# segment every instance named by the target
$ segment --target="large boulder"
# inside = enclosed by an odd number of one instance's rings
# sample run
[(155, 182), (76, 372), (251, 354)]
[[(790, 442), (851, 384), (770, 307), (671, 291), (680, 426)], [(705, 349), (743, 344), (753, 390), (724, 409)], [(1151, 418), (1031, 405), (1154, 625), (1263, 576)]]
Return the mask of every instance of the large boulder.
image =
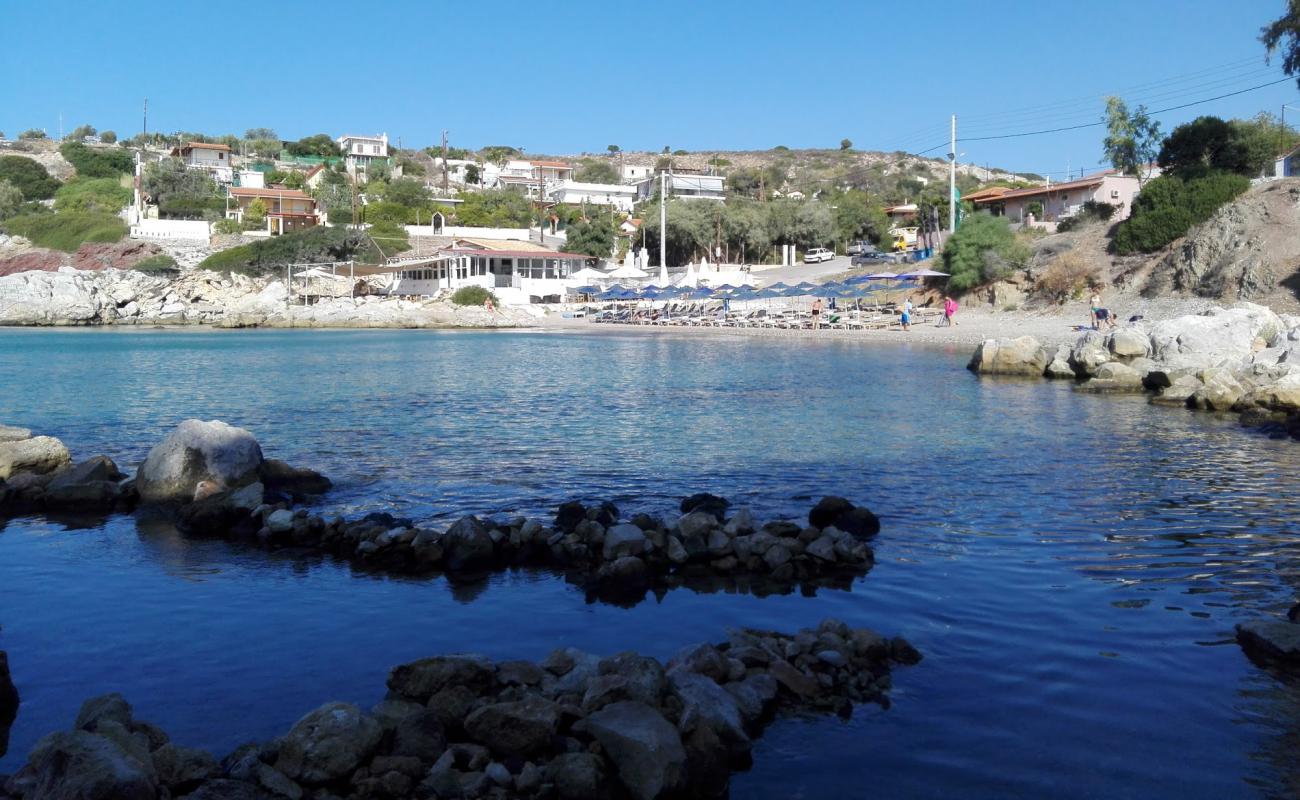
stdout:
[[(0, 729), (7, 730), (8, 726), (16, 716), (20, 701), (20, 696), (12, 680), (6, 651), (0, 651)], [(4, 748), (0, 746), (0, 753)]]
[(485, 525), (476, 516), (468, 516), (460, 519), (449, 528), (442, 540), (447, 565), (449, 569), (456, 570), (474, 569), (490, 565), (493, 561), (495, 553), (494, 544)]
[(383, 735), (382, 727), (376, 720), (366, 715), (355, 705), (337, 702), (322, 706), (299, 720), (282, 740), (276, 765), (278, 770), (297, 782), (312, 785), (325, 784), (347, 776), (368, 759), (380, 743)]
[(1235, 359), (1246, 359), (1261, 345), (1268, 347), (1285, 341), (1287, 331), (1285, 323), (1268, 308), (1250, 303), (1240, 303), (1227, 309), (1217, 307), (1198, 315), (1186, 315), (1159, 322), (1152, 326), (1150, 335), (1153, 359), (1167, 364), (1197, 366), (1216, 366)]
[(622, 701), (607, 706), (593, 713), (580, 723), (601, 746), (617, 768), (620, 781), (635, 800), (646, 800), (675, 795), (684, 787), (686, 776), (686, 753), (678, 730), (653, 707), (639, 701)]
[(472, 654), (430, 657), (395, 667), (390, 672), (387, 683), (389, 689), (401, 696), (422, 703), (427, 702), (431, 696), (447, 687), (463, 686), (477, 693), (485, 692), (493, 686), (494, 676), (491, 661), (483, 656)]
[(1300, 371), (1294, 371), (1271, 383), (1260, 386), (1249, 393), (1245, 399), (1250, 405), (1281, 411), (1300, 412)]
[(516, 756), (525, 758), (545, 752), (550, 746), (559, 722), (559, 712), (555, 704), (541, 697), (531, 696), (519, 701), (489, 704), (479, 708), (469, 714), (464, 721), (465, 729), (473, 739), (487, 746), (501, 756)]
[(1201, 409), (1219, 411), (1231, 410), (1246, 393), (1245, 387), (1226, 369), (1212, 368), (1201, 371), (1199, 377), (1203, 385), (1195, 391), (1191, 398), (1192, 404)]
[(313, 470), (293, 467), (283, 461), (275, 459), (266, 459), (261, 466), (260, 475), (262, 483), (270, 490), (282, 492), (295, 496), (306, 496), (323, 494), (332, 487), (332, 483), (328, 478)]
[(1157, 396), (1152, 399), (1151, 403), (1176, 406), (1186, 406), (1203, 386), (1199, 378), (1189, 374), (1184, 374), (1177, 377), (1169, 384), (1162, 388)]
[(1080, 338), (1071, 349), (1068, 359), (1068, 363), (1078, 377), (1092, 377), (1102, 365), (1112, 360), (1113, 357), (1105, 336), (1098, 332), (1090, 331)]
[(615, 524), (607, 530), (604, 538), (602, 555), (605, 560), (613, 560), (625, 556), (639, 556), (646, 550), (647, 540), (642, 529), (631, 523)]
[(1236, 625), (1236, 634), (1239, 644), (1250, 654), (1263, 660), (1283, 663), (1291, 665), (1300, 665), (1300, 624), (1286, 620), (1273, 620), (1269, 619), (1243, 623)]
[(968, 365), (968, 369), (978, 374), (1037, 376), (1043, 375), (1052, 355), (1031, 335), (1017, 338), (988, 339), (978, 346)]
[(56, 475), (47, 486), (45, 496), (47, 507), (60, 508), (94, 508), (99, 509), (111, 507), (120, 493), (119, 481), (124, 477), (113, 461), (105, 456), (96, 456)]
[(82, 730), (50, 734), (38, 742), (30, 755), (28, 763), (11, 779), (10, 786), (20, 789), (20, 796), (34, 800), (155, 800), (158, 790), (152, 764), (145, 764), (111, 739)]
[(183, 422), (159, 444), (152, 448), (137, 473), (136, 486), (143, 503), (178, 503), (192, 500), (199, 482), (209, 481), (228, 489), (241, 487), (257, 481), (264, 459), (260, 445), (250, 432), (215, 420), (206, 422), (191, 418)]
[(0, 424), (0, 442), (5, 442), (20, 441), (32, 438), (32, 434), (30, 429)]
[(17, 473), (28, 472), (39, 474), (50, 473), (67, 465), (70, 461), (70, 453), (61, 441), (56, 438), (47, 436), (39, 436), (25, 439), (0, 442), (0, 480), (6, 480)]
[(1108, 362), (1100, 365), (1091, 380), (1079, 386), (1080, 390), (1096, 392), (1140, 392), (1144, 390), (1142, 374), (1132, 367), (1121, 362)]
[(1129, 359), (1149, 356), (1151, 351), (1150, 338), (1142, 331), (1135, 328), (1120, 328), (1110, 334), (1107, 341), (1108, 349), (1117, 357), (1123, 359)]
[(748, 749), (750, 741), (745, 729), (744, 719), (736, 698), (711, 678), (694, 672), (678, 671), (670, 675), (672, 690), (682, 703), (682, 729), (688, 729), (697, 724), (707, 725), (725, 742), (736, 751), (743, 752)]

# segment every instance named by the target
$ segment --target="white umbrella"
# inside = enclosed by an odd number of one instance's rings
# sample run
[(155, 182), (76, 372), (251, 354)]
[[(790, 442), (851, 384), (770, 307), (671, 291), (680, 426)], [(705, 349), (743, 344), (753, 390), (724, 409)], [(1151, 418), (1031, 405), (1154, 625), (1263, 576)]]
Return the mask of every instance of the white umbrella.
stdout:
[(580, 281), (584, 283), (594, 281), (608, 280), (611, 276), (608, 274), (590, 267), (585, 267), (570, 275), (571, 279)]
[(645, 278), (649, 276), (648, 273), (632, 265), (624, 265), (608, 273), (607, 277), (619, 279), (632, 278)]
[(676, 286), (687, 288), (694, 288), (698, 285), (698, 281), (693, 263), (688, 262), (686, 272), (682, 278), (677, 282)]

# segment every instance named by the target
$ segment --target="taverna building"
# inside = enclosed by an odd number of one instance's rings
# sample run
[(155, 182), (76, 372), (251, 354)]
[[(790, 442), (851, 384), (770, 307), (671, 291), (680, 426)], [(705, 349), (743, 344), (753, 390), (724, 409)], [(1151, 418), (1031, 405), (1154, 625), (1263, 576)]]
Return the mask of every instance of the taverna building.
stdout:
[(553, 251), (532, 243), (511, 241), (457, 240), (453, 246), (433, 256), (402, 256), (389, 261), (393, 276), (389, 291), (391, 295), (413, 297), (431, 296), (446, 290), (454, 291), (467, 286), (480, 286), (493, 292), (503, 304), (519, 305), (544, 302), (560, 302), (574, 283), (570, 276), (582, 269), (587, 259), (586, 255)]

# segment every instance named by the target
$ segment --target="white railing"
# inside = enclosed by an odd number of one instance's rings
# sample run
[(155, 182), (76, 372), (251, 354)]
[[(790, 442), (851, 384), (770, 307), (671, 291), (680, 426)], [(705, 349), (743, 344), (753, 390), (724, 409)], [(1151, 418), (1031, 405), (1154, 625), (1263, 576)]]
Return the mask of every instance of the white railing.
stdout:
[(212, 230), (210, 223), (199, 220), (179, 220), (143, 219), (130, 226), (130, 237), (137, 239), (185, 239), (206, 241), (210, 238)]

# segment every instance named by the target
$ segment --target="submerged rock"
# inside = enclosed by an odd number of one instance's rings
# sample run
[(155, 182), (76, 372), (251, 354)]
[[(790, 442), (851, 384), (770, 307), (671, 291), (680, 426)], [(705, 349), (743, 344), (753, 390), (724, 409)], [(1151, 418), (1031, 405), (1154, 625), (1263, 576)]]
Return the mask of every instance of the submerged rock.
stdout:
[(1289, 620), (1261, 620), (1238, 624), (1235, 629), (1238, 642), (1247, 653), (1267, 662), (1275, 662), (1288, 666), (1300, 666), (1300, 624)]

